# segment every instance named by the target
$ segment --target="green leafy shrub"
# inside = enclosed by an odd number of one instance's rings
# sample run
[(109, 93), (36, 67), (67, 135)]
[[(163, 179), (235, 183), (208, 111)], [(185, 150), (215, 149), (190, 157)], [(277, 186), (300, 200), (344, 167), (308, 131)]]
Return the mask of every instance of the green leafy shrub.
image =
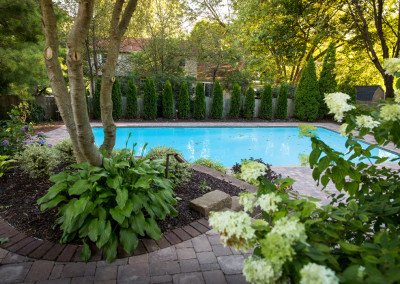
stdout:
[(154, 82), (152, 78), (146, 78), (146, 80), (144, 89), (143, 110), (143, 118), (146, 119), (156, 119), (157, 115), (157, 94), (156, 94)]
[(332, 93), (336, 92), (337, 88), (336, 75), (334, 71), (336, 62), (335, 44), (332, 41), (328, 47), (324, 60), (322, 70), (320, 74), (319, 83), (320, 98), (319, 101), (320, 106), (319, 111), (319, 118), (324, 118), (328, 113), (328, 108), (325, 102), (324, 103), (324, 98), (325, 94)]
[(226, 173), (225, 169), (222, 163), (218, 161), (215, 161), (211, 159), (201, 158), (199, 158), (193, 163), (196, 164), (210, 168), (211, 168), (220, 172), (225, 173)]
[(72, 166), (79, 172), (65, 171), (50, 178), (55, 184), (49, 190), (47, 194), (38, 200), (42, 210), (59, 206), (59, 217), (56, 222), (63, 232), (62, 243), (78, 238), (84, 241), (81, 258), (86, 261), (91, 257), (91, 251), (87, 243), (89, 240), (96, 243), (98, 248), (103, 248), (108, 262), (112, 262), (116, 256), (119, 243), (128, 254), (133, 252), (138, 244), (138, 235), (147, 236), (157, 240), (161, 238), (162, 234), (156, 222), (157, 219), (164, 220), (166, 215), (177, 216), (177, 212), (173, 206), (177, 204), (173, 191), (173, 183), (164, 177), (165, 168), (160, 160), (136, 159), (132, 150), (122, 150), (120, 154), (111, 158), (103, 157), (103, 167), (90, 166), (86, 163)]
[(312, 55), (302, 73), (295, 95), (295, 100), (294, 113), (297, 118), (303, 121), (315, 121), (319, 116), (319, 101), (320, 95), (315, 66)]
[(242, 104), (241, 97), (241, 87), (238, 85), (240, 84), (235, 83), (233, 87), (233, 91), (232, 92), (230, 105), (229, 116), (231, 118), (239, 118), (240, 114), (241, 104)]
[(338, 86), (338, 91), (349, 95), (351, 103), (354, 104), (356, 103), (357, 95), (357, 91), (353, 84), (351, 83), (349, 79), (346, 79), (345, 81)]
[(129, 80), (126, 98), (127, 102), (126, 103), (126, 118), (130, 119), (139, 117), (138, 116), (138, 107), (137, 94), (137, 90), (136, 86), (134, 82), (134, 77)]
[(264, 87), (261, 99), (261, 104), (260, 109), (259, 118), (264, 119), (272, 119), (273, 115), (273, 106), (272, 89), (271, 84), (266, 84)]
[(235, 177), (253, 185), (258, 186), (259, 184), (258, 177), (263, 176), (267, 168), (268, 167), (264, 164), (253, 160), (243, 160), (240, 168), (240, 172), (235, 174)]
[(187, 82), (183, 82), (180, 90), (178, 102), (178, 118), (181, 119), (186, 119), (190, 118), (190, 103), (189, 98), (188, 87)]
[(198, 82), (196, 86), (196, 92), (194, 104), (194, 118), (197, 119), (205, 119), (206, 117), (206, 105), (204, 89), (203, 83), (199, 82)]
[(216, 119), (222, 119), (223, 115), (223, 90), (218, 80), (216, 80), (214, 85), (213, 94), (212, 104), (211, 111), (211, 118)]
[[(400, 246), (399, 229), (400, 203), (399, 156), (393, 158), (374, 156), (370, 151), (380, 145), (393, 143), (396, 148), (400, 148), (400, 105), (391, 103), (383, 104), (380, 109), (372, 112), (363, 108), (356, 108), (346, 103), (350, 96), (340, 93), (332, 93), (324, 99), (337, 120), (346, 119), (342, 133), (347, 136), (345, 154), (331, 148), (317, 136), (311, 136), (312, 150), (309, 156), (309, 162), (314, 180), (324, 187), (331, 181), (340, 193), (330, 194), (329, 204), (323, 206), (314, 198), (297, 195), (281, 190), (294, 182), (290, 179), (281, 179), (275, 184), (261, 178), (258, 192), (244, 194), (239, 200), (246, 212), (219, 212), (212, 215), (209, 220), (214, 229), (221, 233), (221, 241), (226, 245), (232, 246), (238, 250), (248, 250), (255, 247), (253, 255), (244, 261), (243, 272), (247, 281), (257, 283), (286, 283), (398, 283), (400, 279), (399, 271), (400, 261)], [(367, 135), (372, 135), (377, 143), (363, 149), (359, 140)], [(262, 210), (262, 219), (252, 221), (248, 213), (253, 211), (256, 206)], [(389, 161), (397, 163), (391, 170), (381, 164)], [(397, 66), (396, 59), (387, 65)], [(356, 138), (353, 133), (354, 128), (359, 130)]]
[(0, 156), (0, 179), (3, 176), (6, 171), (12, 169), (12, 168), (16, 168), (16, 166), (9, 166), (10, 163), (16, 162), (16, 160), (8, 159), (10, 157), (6, 156)]
[(15, 155), (15, 159), (19, 162), (22, 169), (32, 178), (41, 178), (50, 176), (53, 172), (53, 170), (60, 162), (56, 153), (50, 146), (46, 145), (42, 146), (36, 143), (35, 144), (24, 145), (24, 150)]
[(46, 110), (45, 106), (42, 105), (35, 101), (31, 101), (30, 103), (29, 101), (29, 113), (27, 116), (26, 121), (29, 122), (38, 123), (42, 122), (46, 120)]
[(165, 85), (164, 92), (162, 100), (163, 108), (163, 117), (166, 118), (170, 119), (174, 118), (174, 105), (172, 89), (171, 83), (168, 80)]
[[(175, 183), (178, 184), (186, 183), (190, 180), (191, 176), (191, 163), (181, 163), (177, 161), (174, 157), (170, 156), (169, 159), (169, 173), (172, 174), (172, 177)], [(161, 146), (157, 146), (149, 151), (145, 157), (151, 160), (162, 160), (162, 165), (166, 167), (166, 157), (167, 153), (177, 153), (182, 156), (181, 152), (171, 147)]]
[(93, 99), (93, 113), (92, 115), (94, 119), (99, 119), (101, 118), (100, 99), (101, 84), (101, 80), (102, 79), (98, 78), (96, 84), (96, 86)]
[(122, 96), (120, 84), (118, 78), (115, 78), (115, 81), (112, 87), (112, 98), (113, 108), (112, 115), (114, 120), (120, 119), (122, 116)]
[(65, 138), (62, 140), (54, 145), (54, 149), (62, 162), (67, 164), (71, 164), (76, 163), (76, 159), (74, 153), (71, 139), (69, 138)]
[(249, 87), (246, 93), (244, 105), (244, 118), (248, 119), (252, 119), (254, 117), (255, 99), (255, 93), (253, 88), (251, 87)]
[(279, 94), (277, 101), (277, 107), (275, 117), (278, 119), (286, 119), (287, 117), (287, 85), (285, 84), (280, 85)]

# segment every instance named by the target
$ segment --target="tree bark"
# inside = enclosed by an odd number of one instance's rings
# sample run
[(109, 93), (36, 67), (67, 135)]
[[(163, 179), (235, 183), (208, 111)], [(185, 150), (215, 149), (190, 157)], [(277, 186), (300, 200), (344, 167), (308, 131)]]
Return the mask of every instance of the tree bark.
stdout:
[(41, 0), (40, 3), (43, 17), (42, 20), (42, 27), (46, 38), (45, 61), (47, 72), (49, 79), (61, 117), (65, 124), (68, 132), (72, 141), (75, 156), (78, 163), (85, 161), (85, 158), (81, 151), (79, 146), (77, 133), (71, 105), (71, 100), (63, 75), (58, 57), (59, 55), (59, 42), (57, 32), (57, 25), (52, 0)]

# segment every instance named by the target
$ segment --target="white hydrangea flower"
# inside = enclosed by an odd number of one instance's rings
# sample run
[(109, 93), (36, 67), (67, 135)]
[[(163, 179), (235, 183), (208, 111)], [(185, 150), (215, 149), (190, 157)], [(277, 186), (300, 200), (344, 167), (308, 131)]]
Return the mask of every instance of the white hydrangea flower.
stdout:
[(396, 89), (394, 92), (394, 96), (395, 94), (394, 99), (397, 103), (400, 103), (400, 89)]
[(361, 115), (354, 118), (356, 119), (356, 123), (359, 128), (365, 127), (366, 128), (372, 129), (375, 127), (379, 126), (380, 123), (378, 121), (374, 121), (374, 120), (371, 116), (365, 115)]
[(394, 74), (400, 70), (400, 58), (392, 58), (390, 59), (384, 59), (383, 62), (383, 67), (385, 70), (385, 72), (386, 74), (394, 76)]
[(273, 192), (268, 194), (262, 194), (264, 195), (260, 196), (256, 202), (257, 206), (258, 204), (262, 210), (270, 213), (278, 211), (278, 203), (282, 202), (282, 198), (278, 195), (277, 195)]
[(364, 266), (360, 266), (357, 272), (357, 277), (361, 279), (363, 279), (365, 275), (365, 268)]
[(256, 193), (242, 192), (239, 195), (239, 202), (243, 207), (245, 212), (246, 211), (252, 213), (255, 205)]
[(310, 263), (306, 265), (300, 270), (301, 279), (300, 283), (303, 284), (338, 284), (339, 280), (331, 269), (325, 267), (314, 263)]
[(246, 281), (253, 283), (274, 283), (281, 277), (282, 273), (281, 269), (271, 263), (266, 259), (259, 258), (254, 256), (245, 259), (243, 267), (243, 273), (246, 278)]
[(250, 161), (246, 163), (244, 163), (241, 167), (241, 172), (240, 177), (245, 181), (252, 184), (257, 186), (260, 183), (257, 181), (258, 177), (264, 175), (265, 171), (267, 168), (267, 166), (261, 163), (254, 161)]
[(354, 106), (347, 103), (347, 100), (351, 99), (350, 98), (350, 96), (346, 94), (338, 92), (336, 93), (325, 94), (325, 96), (324, 100), (326, 103), (330, 111), (330, 113), (334, 114), (334, 118), (339, 122), (343, 121), (344, 113), (350, 110), (355, 108)]
[(304, 224), (298, 221), (298, 219), (294, 218), (289, 219), (288, 217), (283, 217), (281, 218), (275, 222), (273, 229), (271, 230), (271, 234), (276, 233), (286, 238), (291, 243), (299, 241), (304, 242), (306, 241), (307, 237)]
[(246, 213), (242, 211), (238, 212), (224, 211), (226, 212), (212, 212), (209, 219), (209, 223), (214, 229), (220, 233), (220, 238), (222, 243), (226, 246), (230, 246), (238, 250), (247, 251), (254, 247), (256, 241), (255, 236), (255, 230), (251, 226), (251, 217)]
[(383, 121), (395, 121), (400, 120), (400, 105), (396, 104), (386, 104), (381, 108), (380, 117)]
[(346, 123), (344, 123), (340, 126), (339, 131), (340, 135), (346, 137), (348, 136), (348, 133), (347, 135), (346, 130), (348, 126), (348, 124)]

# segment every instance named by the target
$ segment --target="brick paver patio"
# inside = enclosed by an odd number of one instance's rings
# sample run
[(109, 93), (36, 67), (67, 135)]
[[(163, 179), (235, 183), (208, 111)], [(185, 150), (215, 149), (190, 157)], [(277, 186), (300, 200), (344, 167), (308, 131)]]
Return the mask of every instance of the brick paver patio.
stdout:
[[(0, 238), (9, 237), (11, 241), (0, 246), (0, 283), (174, 283), (246, 283), (245, 279), (241, 272), (244, 260), (251, 252), (243, 253), (221, 245), (217, 232), (210, 228), (207, 220), (203, 218), (186, 226), (165, 234), (161, 240), (157, 241), (147, 239), (142, 240), (132, 256), (126, 256), (123, 251), (119, 250), (119, 258), (109, 265), (104, 261), (102, 251), (94, 251), (92, 257), (88, 263), (82, 262), (79, 257), (80, 246), (56, 244), (35, 239), (17, 231), (5, 222), (0, 219)], [(311, 171), (308, 167), (292, 166), (274, 166), (273, 170), (285, 176), (289, 176), (296, 180), (293, 188), (301, 194), (309, 195), (322, 199), (323, 203), (327, 203), (326, 194), (317, 187), (311, 176)], [(297, 123), (182, 123), (130, 123), (129, 126), (187, 126), (297, 126)], [(256, 189), (229, 176), (208, 169), (195, 166), (199, 170), (212, 174), (217, 177), (252, 192)], [(48, 142), (53, 144), (58, 140), (68, 136), (65, 126), (48, 133)], [(331, 123), (313, 124), (337, 131), (338, 125)], [(336, 188), (330, 183), (326, 190), (333, 192)], [(386, 149), (399, 152), (390, 144)], [(373, 138), (367, 137), (367, 142), (373, 143)], [(388, 164), (389, 167), (398, 168), (398, 165)], [(117, 123), (118, 126), (128, 126), (128, 124)]]

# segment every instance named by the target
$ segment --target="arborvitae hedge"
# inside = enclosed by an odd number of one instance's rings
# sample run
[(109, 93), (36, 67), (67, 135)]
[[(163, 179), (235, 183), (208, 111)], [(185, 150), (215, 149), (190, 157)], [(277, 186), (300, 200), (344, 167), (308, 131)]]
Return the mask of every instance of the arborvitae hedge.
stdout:
[(194, 104), (194, 118), (197, 119), (205, 119), (206, 117), (206, 103), (205, 98), (204, 87), (203, 83), (199, 82), (198, 82), (196, 86), (196, 92)]
[(95, 93), (94, 91), (94, 96), (93, 101), (94, 99), (93, 106), (93, 118), (96, 119), (100, 119), (101, 117), (100, 100), (101, 81), (101, 80), (102, 79), (98, 78), (96, 84)]
[(349, 95), (351, 99), (350, 98), (350, 102), (354, 104), (356, 103), (357, 95), (357, 91), (355, 87), (351, 83), (349, 79), (346, 79), (345, 81), (338, 86), (338, 91)]
[(275, 117), (278, 119), (286, 119), (287, 117), (287, 86), (286, 84), (282, 84), (279, 89), (279, 93), (277, 101), (277, 106), (276, 113)]
[(248, 119), (252, 119), (254, 115), (255, 101), (255, 93), (254, 89), (250, 86), (247, 91), (245, 96), (244, 109), (244, 118)]
[(213, 92), (213, 96), (211, 112), (211, 118), (216, 119), (222, 119), (223, 115), (223, 90), (218, 80), (216, 80), (214, 85)]
[(235, 83), (233, 87), (233, 91), (231, 97), (230, 105), (229, 116), (231, 118), (239, 118), (240, 114), (241, 104), (242, 103), (241, 98), (241, 88), (239, 84), (237, 83)]
[(295, 106), (294, 113), (297, 118), (303, 121), (315, 121), (319, 116), (319, 101), (320, 95), (319, 88), (314, 61), (312, 55), (302, 73), (299, 84), (296, 90), (295, 95)]
[(113, 108), (112, 115), (114, 120), (120, 119), (122, 116), (122, 95), (120, 85), (118, 78), (116, 78), (112, 88), (112, 98)]
[(163, 111), (163, 117), (166, 118), (170, 119), (174, 118), (174, 109), (173, 96), (171, 83), (168, 80), (165, 85), (162, 101)]
[(129, 80), (127, 93), (126, 110), (126, 118), (130, 118), (129, 119), (138, 117), (138, 107), (137, 94), (137, 90), (136, 86), (134, 82), (134, 77)]
[(325, 94), (336, 92), (337, 88), (336, 75), (334, 72), (336, 60), (335, 48), (335, 44), (331, 43), (328, 48), (325, 56), (322, 69), (319, 80), (319, 85), (320, 97), (319, 104), (320, 102), (319, 117), (322, 118), (329, 113), (329, 111), (324, 99)]
[(189, 98), (188, 87), (187, 82), (183, 82), (180, 90), (178, 104), (178, 118), (181, 119), (189, 119), (190, 117), (190, 103)]
[(143, 118), (146, 119), (155, 119), (157, 116), (157, 98), (154, 81), (152, 78), (146, 78), (145, 86), (144, 89), (143, 110)]
[(259, 118), (264, 119), (272, 119), (273, 115), (273, 104), (272, 89), (271, 84), (266, 84), (264, 87), (263, 94), (262, 92), (261, 104), (260, 109)]

